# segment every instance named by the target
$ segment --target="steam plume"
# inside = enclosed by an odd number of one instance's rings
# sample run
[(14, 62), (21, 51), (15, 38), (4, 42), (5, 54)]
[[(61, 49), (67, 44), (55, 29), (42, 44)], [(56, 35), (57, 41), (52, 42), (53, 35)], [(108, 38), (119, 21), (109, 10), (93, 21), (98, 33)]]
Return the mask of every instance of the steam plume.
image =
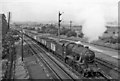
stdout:
[(105, 21), (104, 16), (100, 7), (99, 6), (95, 6), (90, 8), (89, 8), (83, 11), (82, 15), (82, 19), (84, 20), (82, 31), (83, 31), (85, 37), (87, 37), (89, 42), (91, 42), (96, 40), (100, 37), (98, 36), (102, 36), (102, 35), (106, 29), (105, 25)]

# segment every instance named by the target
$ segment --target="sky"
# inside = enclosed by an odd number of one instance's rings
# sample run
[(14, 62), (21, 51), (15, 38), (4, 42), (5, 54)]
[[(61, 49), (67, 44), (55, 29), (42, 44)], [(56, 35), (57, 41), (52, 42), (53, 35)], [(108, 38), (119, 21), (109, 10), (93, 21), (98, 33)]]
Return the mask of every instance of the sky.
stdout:
[[(62, 16), (61, 17), (63, 21), (62, 23), (69, 23), (70, 20), (74, 21), (72, 22), (75, 23), (81, 23), (85, 21), (82, 21), (82, 16), (84, 16), (84, 12), (86, 12), (88, 16), (97, 14), (97, 9), (101, 11), (104, 16), (106, 22), (113, 22), (118, 20), (118, 1), (120, 0), (0, 0), (0, 13), (5, 13), (7, 16), (7, 14), (10, 10), (12, 16), (11, 19), (12, 22), (22, 22), (26, 21), (43, 22), (57, 22), (58, 16), (58, 11), (63, 12)], [(94, 14), (89, 14), (89, 9), (93, 9)], [(94, 10), (95, 8), (95, 12)], [(87, 9), (87, 12), (86, 11)]]

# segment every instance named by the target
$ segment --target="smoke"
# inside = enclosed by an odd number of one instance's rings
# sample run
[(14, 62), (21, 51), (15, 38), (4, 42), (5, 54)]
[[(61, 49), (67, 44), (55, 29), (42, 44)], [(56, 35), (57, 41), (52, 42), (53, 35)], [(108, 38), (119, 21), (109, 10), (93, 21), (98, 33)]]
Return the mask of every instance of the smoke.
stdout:
[(83, 24), (82, 33), (83, 31), (84, 35), (88, 40), (88, 42), (92, 42), (93, 41), (98, 40), (99, 37), (102, 36), (102, 35), (106, 29), (105, 25), (105, 21), (103, 11), (102, 11), (100, 6), (93, 6), (95, 7), (91, 7), (89, 8), (84, 10), (82, 14), (82, 18), (81, 16), (82, 20), (83, 22), (84, 20)]

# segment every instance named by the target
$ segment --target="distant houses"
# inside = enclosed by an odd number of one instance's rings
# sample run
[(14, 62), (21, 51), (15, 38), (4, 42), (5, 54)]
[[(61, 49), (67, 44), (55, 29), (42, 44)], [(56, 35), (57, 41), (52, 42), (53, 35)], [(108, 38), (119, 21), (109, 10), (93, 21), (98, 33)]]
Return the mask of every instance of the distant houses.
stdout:
[(107, 30), (104, 32), (103, 37), (103, 38), (110, 37), (117, 38), (120, 34), (120, 27), (114, 26), (115, 27), (111, 26), (106, 26)]
[[(120, 27), (116, 26), (106, 26), (107, 29), (106, 30), (103, 34), (102, 37), (105, 38), (110, 37), (117, 38), (120, 34)], [(75, 31), (75, 32), (79, 34), (82, 33), (82, 25), (75, 25), (77, 26), (72, 26), (71, 29)], [(67, 28), (69, 28), (68, 26)]]
[[(113, 37), (114, 38), (118, 37), (119, 34), (120, 36), (120, 27), (119, 27), (112, 25), (108, 25), (106, 26), (107, 30), (104, 32), (102, 37), (104, 38), (109, 37)], [(51, 27), (52, 26), (58, 28), (58, 25), (56, 24), (47, 24), (37, 23), (33, 23), (27, 24), (29, 23), (25, 23), (21, 25), (23, 28), (27, 28), (25, 27), (30, 28), (37, 30), (41, 30), (42, 27)], [(65, 28), (70, 29), (74, 31), (78, 34), (84, 33), (82, 31), (82, 25), (72, 25), (71, 28), (69, 24), (61, 24), (60, 29)]]
[[(107, 25), (106, 28), (107, 28), (105, 32), (103, 33), (102, 37), (105, 38), (109, 37), (118, 38), (116, 37), (120, 36), (120, 27), (111, 25)], [(74, 25), (76, 26), (72, 26), (71, 29), (73, 30), (78, 34), (82, 33), (82, 25)], [(71, 28), (69, 26), (65, 26), (67, 28)]]

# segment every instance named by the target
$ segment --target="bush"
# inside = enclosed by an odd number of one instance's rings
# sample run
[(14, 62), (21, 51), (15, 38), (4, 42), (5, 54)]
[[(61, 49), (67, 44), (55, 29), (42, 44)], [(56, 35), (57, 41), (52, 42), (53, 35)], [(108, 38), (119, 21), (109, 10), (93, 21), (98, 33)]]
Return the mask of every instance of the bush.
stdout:
[(117, 40), (117, 43), (120, 43), (120, 35)]
[(77, 35), (78, 34), (74, 31), (69, 31), (66, 35), (69, 37), (73, 36), (76, 37)]
[(78, 37), (83, 38), (84, 36), (83, 32), (82, 34), (81, 32), (78, 36)]

